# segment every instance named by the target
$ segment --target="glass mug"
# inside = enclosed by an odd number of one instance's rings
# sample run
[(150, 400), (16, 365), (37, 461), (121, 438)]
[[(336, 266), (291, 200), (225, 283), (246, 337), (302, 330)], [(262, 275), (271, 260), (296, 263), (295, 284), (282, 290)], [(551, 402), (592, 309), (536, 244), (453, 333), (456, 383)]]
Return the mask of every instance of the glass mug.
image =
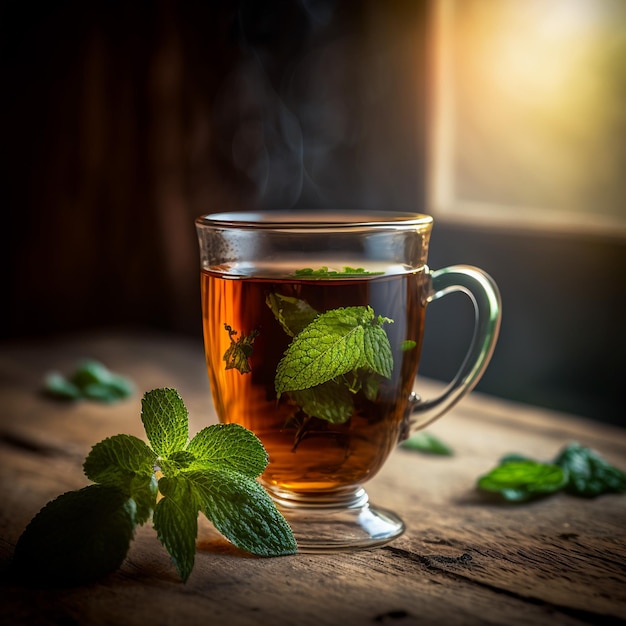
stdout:
[[(290, 524), (301, 552), (322, 552), (379, 546), (403, 534), (406, 525), (395, 513), (371, 505), (362, 484), (374, 477), (398, 443), (450, 410), (477, 383), (490, 360), (499, 330), (501, 311), (499, 291), (492, 279), (479, 268), (459, 265), (431, 271), (426, 264), (433, 218), (424, 214), (397, 213), (275, 212), (208, 214), (195, 219), (201, 258), (201, 290), (205, 352), (212, 396), (219, 421), (238, 423), (257, 434), (269, 455), (269, 463), (260, 480)], [(426, 307), (433, 301), (457, 290), (468, 294), (475, 309), (475, 332), (467, 354), (455, 378), (438, 398), (423, 400), (413, 392), (421, 351)]]

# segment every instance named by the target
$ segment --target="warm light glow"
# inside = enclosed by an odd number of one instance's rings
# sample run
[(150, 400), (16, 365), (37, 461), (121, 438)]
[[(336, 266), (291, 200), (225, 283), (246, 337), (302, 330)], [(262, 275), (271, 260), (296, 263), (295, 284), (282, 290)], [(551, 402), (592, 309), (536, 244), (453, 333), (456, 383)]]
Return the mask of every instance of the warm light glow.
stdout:
[(556, 212), (561, 216), (589, 214), (626, 221), (623, 198), (623, 172), (626, 166), (626, 106), (626, 3), (615, 0), (438, 0), (437, 56), (435, 113), (437, 117), (433, 201), (439, 210), (459, 210), (462, 205), (491, 206), (495, 212)]

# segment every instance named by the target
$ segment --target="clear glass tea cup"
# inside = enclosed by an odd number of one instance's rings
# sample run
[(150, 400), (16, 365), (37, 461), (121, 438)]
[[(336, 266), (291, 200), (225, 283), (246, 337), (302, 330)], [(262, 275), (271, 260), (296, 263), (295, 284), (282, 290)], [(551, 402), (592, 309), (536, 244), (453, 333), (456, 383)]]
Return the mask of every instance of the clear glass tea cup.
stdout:
[[(201, 265), (201, 291), (206, 362), (216, 414), (222, 423), (238, 423), (257, 434), (269, 455), (269, 465), (260, 479), (292, 527), (300, 552), (324, 552), (384, 545), (404, 532), (405, 524), (395, 513), (372, 505), (362, 485), (375, 476), (397, 444), (447, 412), (476, 385), (490, 361), (499, 330), (502, 307), (498, 288), (490, 276), (477, 267), (458, 265), (432, 271), (426, 264), (433, 219), (429, 215), (404, 213), (275, 212), (214, 213), (196, 219)], [(471, 344), (455, 378), (439, 396), (425, 401), (413, 392), (420, 358), (427, 305), (447, 294), (461, 291), (474, 303), (475, 327)]]

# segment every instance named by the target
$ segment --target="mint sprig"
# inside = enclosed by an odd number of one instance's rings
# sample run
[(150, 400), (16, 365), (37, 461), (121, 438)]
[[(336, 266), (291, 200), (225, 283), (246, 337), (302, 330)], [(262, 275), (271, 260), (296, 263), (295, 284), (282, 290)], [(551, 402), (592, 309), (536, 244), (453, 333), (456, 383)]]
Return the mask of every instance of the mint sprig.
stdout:
[[(376, 314), (370, 306), (358, 306), (333, 309), (320, 314), (304, 300), (271, 292), (266, 298), (266, 303), (287, 335), (293, 338), (277, 367), (275, 379), (275, 388), (278, 400), (285, 394), (307, 416), (338, 424), (348, 422), (354, 411), (354, 395), (362, 391), (367, 400), (375, 401), (382, 379), (391, 377), (393, 366), (392, 348), (383, 326), (394, 321)], [(299, 270), (304, 276), (310, 270)]]
[(268, 464), (268, 456), (259, 439), (251, 432), (236, 424), (213, 425), (201, 430), (189, 442), (187, 409), (177, 391), (165, 388), (147, 392), (142, 399), (142, 419), (150, 446), (133, 435), (118, 435), (108, 438), (93, 446), (84, 463), (85, 475), (95, 483), (80, 490), (66, 493), (47, 504), (29, 524), (18, 541), (13, 562), (17, 572), (36, 582), (53, 582), (59, 584), (80, 584), (99, 578), (117, 569), (124, 560), (137, 525), (152, 521), (158, 538), (170, 555), (183, 581), (187, 580), (194, 566), (199, 511), (203, 513), (226, 538), (239, 548), (260, 556), (275, 556), (295, 553), (297, 547), (291, 529), (257, 479)]

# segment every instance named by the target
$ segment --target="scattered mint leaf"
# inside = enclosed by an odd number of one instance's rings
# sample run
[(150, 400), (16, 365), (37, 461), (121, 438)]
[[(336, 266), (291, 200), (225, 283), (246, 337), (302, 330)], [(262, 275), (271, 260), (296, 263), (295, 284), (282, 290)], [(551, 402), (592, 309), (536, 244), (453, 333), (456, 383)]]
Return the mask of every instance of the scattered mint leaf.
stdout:
[(61, 399), (81, 400), (86, 399), (109, 403), (125, 399), (133, 395), (135, 390), (132, 382), (127, 378), (112, 372), (101, 363), (94, 360), (84, 360), (79, 363), (71, 376), (67, 377), (58, 372), (48, 372), (44, 379), (44, 390), (48, 395)]
[(607, 493), (615, 493), (626, 492), (626, 473), (608, 463), (600, 454), (589, 448), (574, 442), (565, 447), (556, 458), (554, 462), (568, 472), (569, 479), (565, 488), (570, 494), (586, 497), (595, 497)]
[(15, 571), (33, 582), (79, 584), (91, 581), (116, 569), (124, 559), (137, 524), (145, 524), (151, 517), (159, 539), (169, 553), (183, 581), (188, 579), (194, 564), (199, 511), (203, 512), (234, 545), (262, 556), (275, 556), (294, 553), (297, 548), (291, 529), (266, 492), (256, 479), (267, 466), (268, 456), (261, 442), (253, 433), (236, 424), (210, 426), (202, 430), (189, 443), (187, 410), (177, 390), (166, 388), (147, 391), (142, 400), (142, 419), (151, 447), (139, 439), (129, 435), (115, 435), (93, 446), (84, 463), (85, 475), (96, 483), (81, 490), (67, 493), (48, 503), (30, 523), (18, 541), (14, 559)]
[(320, 314), (314, 309), (304, 300), (292, 297), (274, 293), (270, 293), (266, 298), (266, 303), (283, 329), (289, 336), (293, 337), (298, 334)]
[(323, 266), (317, 269), (309, 268), (305, 268), (294, 271), (294, 276), (298, 278), (333, 278), (338, 277), (343, 278), (367, 276), (382, 275), (386, 272), (376, 272), (368, 271), (361, 267), (359, 268), (355, 268), (345, 265), (341, 271), (329, 269), (327, 266)]
[(83, 396), (81, 390), (64, 376), (58, 372), (54, 371), (46, 374), (44, 380), (44, 389), (47, 394), (53, 397), (63, 399), (80, 400)]
[(401, 350), (404, 352), (408, 351), (415, 348), (417, 344), (414, 340), (406, 340), (402, 342), (401, 346)]
[(226, 363), (225, 369), (236, 369), (242, 374), (249, 373), (251, 369), (249, 362), (253, 349), (253, 344), (259, 333), (257, 330), (253, 330), (249, 335), (241, 335), (235, 342), (234, 337), (239, 333), (226, 323), (224, 326), (229, 335), (231, 343), (229, 347), (224, 354), (222, 358)]
[(560, 490), (567, 484), (568, 478), (567, 472), (557, 465), (537, 462), (536, 461), (510, 461), (498, 466), (478, 479), (478, 487), (483, 490), (500, 493), (504, 499), (512, 501), (525, 501), (538, 496), (556, 492)]
[[(500, 491), (503, 497), (508, 500), (525, 501), (537, 495), (564, 490), (573, 495), (584, 497), (594, 497), (607, 493), (617, 493), (626, 492), (626, 473), (609, 464), (598, 452), (574, 442), (563, 448), (552, 462), (544, 463), (533, 460), (519, 454), (509, 454), (501, 459), (499, 466), (478, 480), (478, 487), (490, 491)], [(501, 484), (501, 489), (497, 489), (499, 480)], [(559, 483), (559, 470), (562, 478)], [(506, 485), (506, 479), (512, 484)]]
[(438, 438), (426, 431), (418, 431), (403, 442), (402, 441), (401, 447), (406, 449), (419, 451), (430, 454), (445, 456), (449, 456), (453, 455), (453, 449)]
[(30, 582), (46, 585), (70, 585), (90, 582), (110, 573), (119, 567), (125, 558), (136, 524), (134, 504), (123, 491), (114, 486), (93, 484), (77, 491), (71, 491), (61, 495), (46, 505), (32, 520), (19, 538), (13, 557), (13, 567), (18, 576)]
[(188, 440), (188, 414), (182, 399), (175, 389), (165, 388), (156, 393), (147, 393), (142, 399), (142, 409), (141, 416), (148, 439), (154, 451), (160, 456), (166, 457), (172, 453), (184, 449)]

